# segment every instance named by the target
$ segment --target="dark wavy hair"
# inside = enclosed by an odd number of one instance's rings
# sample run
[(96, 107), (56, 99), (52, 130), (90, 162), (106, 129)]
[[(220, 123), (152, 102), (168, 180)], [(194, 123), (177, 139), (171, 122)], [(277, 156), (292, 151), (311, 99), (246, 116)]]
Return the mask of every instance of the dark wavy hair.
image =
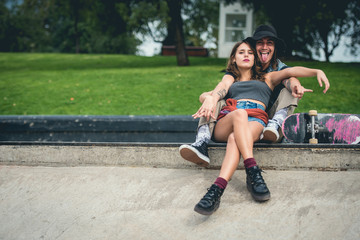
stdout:
[(283, 51), (282, 47), (278, 46), (279, 45), (277, 40), (273, 38), (271, 39), (275, 42), (275, 46), (274, 50), (275, 50), (273, 54), (272, 59), (270, 61), (270, 65), (271, 65), (273, 69), (277, 69), (278, 65), (278, 60), (277, 62), (278, 56), (278, 55), (282, 55), (278, 53), (282, 53), (280, 52)]
[(251, 49), (254, 54), (254, 64), (251, 69), (251, 80), (256, 80), (265, 81), (264, 73), (261, 70), (261, 63), (256, 51), (254, 47), (254, 42), (253, 42), (249, 39), (245, 39), (241, 41), (236, 43), (233, 48), (230, 55), (227, 65), (226, 71), (232, 73), (235, 77), (235, 81), (239, 81), (241, 77), (241, 74), (236, 63), (234, 61), (237, 49), (242, 43), (246, 43)]

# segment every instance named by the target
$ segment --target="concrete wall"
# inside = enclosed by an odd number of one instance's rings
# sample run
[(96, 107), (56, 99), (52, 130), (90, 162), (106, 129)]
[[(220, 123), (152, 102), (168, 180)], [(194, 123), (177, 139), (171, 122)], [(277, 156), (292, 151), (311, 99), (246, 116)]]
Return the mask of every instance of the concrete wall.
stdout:
[(73, 116), (65, 115), (63, 116), (0, 116), (0, 141), (13, 141), (62, 142), (190, 142), (194, 141), (198, 120), (194, 120), (191, 116), (176, 115), (168, 116)]

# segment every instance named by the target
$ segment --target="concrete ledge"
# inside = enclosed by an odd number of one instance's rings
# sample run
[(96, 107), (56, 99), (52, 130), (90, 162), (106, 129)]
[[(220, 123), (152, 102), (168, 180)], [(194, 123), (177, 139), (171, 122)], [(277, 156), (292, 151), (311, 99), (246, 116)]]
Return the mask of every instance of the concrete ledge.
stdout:
[(194, 120), (190, 115), (174, 115), (160, 116), (156, 115), (146, 116), (129, 116), (125, 115), (119, 116), (73, 116), (69, 115), (59, 116), (35, 116), (9, 115), (7, 116), (0, 116), (0, 141), (29, 141), (46, 142), (50, 141), (69, 142), (191, 142), (195, 140), (195, 135), (198, 123), (198, 120)]
[[(184, 160), (180, 156), (178, 150), (181, 143), (190, 143), (194, 141), (196, 129), (198, 122), (189, 116), (0, 116), (0, 165), (54, 166), (131, 166), (169, 168), (198, 168), (198, 166)], [(310, 169), (335, 171), (342, 170), (360, 170), (360, 145), (324, 144), (313, 145), (305, 144), (290, 144), (286, 143), (272, 144), (256, 143), (254, 150), (255, 157), (260, 166), (265, 169), (285, 170), (294, 169)], [(209, 150), (209, 154), (212, 161), (209, 168), (214, 169), (219, 169), (225, 154), (225, 144), (219, 143), (211, 143)], [(238, 168), (243, 167), (242, 162)]]
[[(50, 166), (127, 166), (145, 167), (166, 168), (198, 168), (198, 166), (182, 159), (178, 151), (179, 143), (45, 143), (23, 142), (2, 142), (0, 145), (0, 164), (5, 165)], [(360, 145), (329, 145), (321, 144), (317, 145), (301, 144), (255, 144), (254, 153), (256, 160), (263, 169), (284, 170), (304, 169), (309, 170), (343, 171), (350, 170), (360, 170)], [(225, 144), (211, 144), (209, 148), (209, 155), (211, 160), (210, 169), (219, 169), (225, 154)], [(243, 167), (242, 162), (238, 168)]]

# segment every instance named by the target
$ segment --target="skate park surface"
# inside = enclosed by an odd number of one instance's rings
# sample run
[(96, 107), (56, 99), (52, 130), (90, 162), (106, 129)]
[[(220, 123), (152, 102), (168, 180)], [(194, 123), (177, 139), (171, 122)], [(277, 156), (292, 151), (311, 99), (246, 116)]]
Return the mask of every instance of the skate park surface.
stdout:
[(121, 142), (82, 142), (16, 141), (0, 141), (0, 239), (266, 239), (360, 239), (360, 145), (263, 144), (255, 144), (254, 155), (259, 165), (264, 171), (263, 176), (271, 192), (271, 199), (263, 203), (255, 202), (246, 188), (246, 177), (242, 162), (228, 185), (221, 200), (220, 208), (211, 216), (203, 216), (193, 210), (196, 203), (201, 199), (218, 175), (222, 159), (225, 153), (225, 144), (210, 144), (209, 151), (211, 162), (209, 168), (201, 168), (181, 158), (177, 149), (184, 141), (167, 143)]
[(182, 159), (178, 153), (178, 145), (118, 144), (19, 144), (3, 143), (0, 147), (0, 189), (1, 197), (0, 204), (1, 216), (0, 239), (220, 239), (360, 239), (360, 195), (359, 148), (344, 148), (336, 149), (255, 147), (255, 156), (264, 171), (263, 175), (271, 192), (271, 199), (264, 203), (258, 203), (253, 200), (246, 188), (245, 172), (241, 165), (229, 183), (221, 200), (220, 208), (211, 216), (203, 216), (193, 211), (194, 206), (202, 197), (218, 175), (222, 156), (226, 152), (223, 145), (210, 147), (209, 151), (210, 157), (213, 161), (209, 168), (200, 168)]

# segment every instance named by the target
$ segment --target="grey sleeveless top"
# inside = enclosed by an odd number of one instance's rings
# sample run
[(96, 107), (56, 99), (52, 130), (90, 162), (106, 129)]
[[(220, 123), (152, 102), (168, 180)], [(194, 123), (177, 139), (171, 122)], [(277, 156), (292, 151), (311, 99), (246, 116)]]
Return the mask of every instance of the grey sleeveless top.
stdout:
[(272, 91), (268, 85), (264, 82), (257, 80), (251, 80), (249, 81), (241, 81), (235, 82), (231, 85), (227, 94), (225, 98), (227, 99), (230, 98), (238, 100), (245, 99), (251, 99), (259, 101), (265, 104), (266, 108), (267, 108)]

